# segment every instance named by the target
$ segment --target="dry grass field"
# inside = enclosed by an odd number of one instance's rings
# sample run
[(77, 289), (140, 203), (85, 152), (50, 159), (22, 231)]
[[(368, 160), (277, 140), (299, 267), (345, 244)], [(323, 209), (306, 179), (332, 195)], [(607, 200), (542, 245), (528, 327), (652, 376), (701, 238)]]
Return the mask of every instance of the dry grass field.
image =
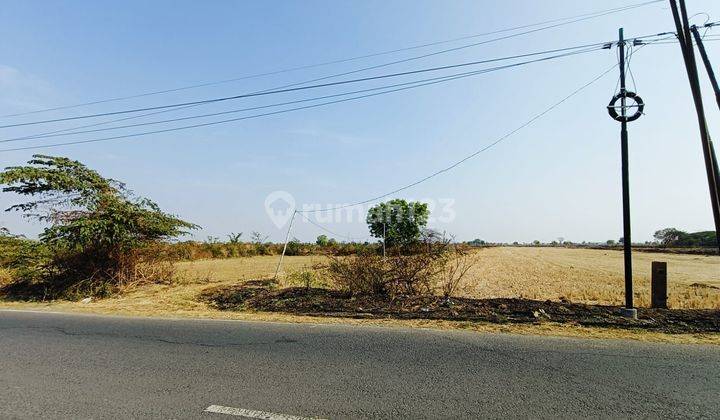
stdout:
[[(621, 305), (623, 301), (623, 264), (621, 251), (554, 248), (526, 248), (501, 247), (476, 250), (473, 255), (475, 263), (457, 295), (474, 298), (517, 297), (541, 300), (568, 300), (578, 303)], [(317, 318), (270, 313), (219, 311), (197, 297), (211, 287), (240, 284), (246, 281), (272, 277), (278, 260), (275, 255), (228, 259), (201, 260), (178, 263), (176, 281), (172, 284), (143, 286), (120, 296), (87, 303), (58, 301), (42, 303), (0, 301), (0, 308), (57, 310), (145, 316), (188, 317), (304, 322), (320, 322)], [(636, 307), (648, 306), (650, 289), (649, 281), (651, 260), (668, 262), (669, 304), (671, 308), (699, 308), (720, 309), (720, 257), (634, 252)], [(536, 326), (501, 326), (433, 321), (372, 321), (345, 319), (323, 319), (322, 322), (368, 323), (446, 328), (469, 328), (474, 330), (604, 337), (618, 337), (667, 341), (720, 343), (717, 336), (688, 336), (622, 331), (609, 329), (554, 325)], [(326, 258), (319, 256), (285, 257), (280, 283), (289, 286), (288, 273), (309, 270)]]
[[(473, 255), (474, 265), (461, 285), (459, 295), (476, 298), (515, 297), (543, 300), (567, 300), (579, 303), (621, 305), (624, 301), (623, 260), (621, 251), (584, 249), (499, 247), (478, 250)], [(635, 252), (633, 260), (636, 307), (649, 306), (650, 286), (650, 269), (652, 261), (666, 261), (668, 265), (669, 304), (671, 308), (701, 308), (720, 309), (720, 257), (711, 256), (647, 253)], [(182, 263), (179, 268), (180, 277), (194, 283), (198, 279), (222, 283), (269, 277), (273, 275), (278, 257), (254, 257), (245, 259), (209, 260)], [(323, 257), (288, 257), (284, 260), (283, 273), (306, 269), (323, 262)]]
[[(469, 297), (520, 297), (544, 300), (558, 300), (565, 299), (579, 303), (621, 305), (624, 301), (623, 255), (620, 251), (604, 250), (552, 248), (506, 248), (481, 249), (475, 256), (476, 263), (464, 285), (464, 293)], [(685, 255), (635, 252), (633, 256), (633, 268), (635, 305), (639, 307), (650, 306), (650, 273), (652, 261), (665, 261), (668, 265), (668, 303), (671, 308), (709, 308), (720, 309), (720, 256)]]

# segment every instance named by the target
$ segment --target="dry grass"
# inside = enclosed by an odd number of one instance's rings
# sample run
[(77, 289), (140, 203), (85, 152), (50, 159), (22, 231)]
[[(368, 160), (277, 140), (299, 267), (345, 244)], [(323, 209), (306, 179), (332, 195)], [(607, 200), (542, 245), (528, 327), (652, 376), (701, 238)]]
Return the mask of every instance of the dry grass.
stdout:
[[(478, 298), (503, 297), (519, 297), (544, 300), (558, 300), (565, 299), (579, 303), (621, 305), (624, 301), (623, 255), (621, 251), (603, 250), (552, 248), (518, 248), (504, 247), (480, 250), (475, 255), (475, 264), (462, 286), (465, 296)], [(668, 265), (668, 303), (671, 308), (699, 308), (720, 309), (720, 257), (691, 255), (644, 253), (635, 252), (633, 256), (633, 267), (635, 306), (648, 307), (650, 302), (650, 269), (652, 261), (666, 261)]]
[[(441, 328), (459, 328), (487, 331), (607, 338), (627, 338), (671, 342), (699, 342), (720, 344), (720, 334), (702, 335), (678, 335), (600, 328), (547, 324), (540, 326), (514, 325), (489, 325), (466, 322), (326, 319), (280, 314), (248, 312), (222, 312), (197, 299), (198, 295), (208, 287), (237, 284), (248, 280), (272, 277), (278, 260), (276, 256), (257, 257), (186, 262), (178, 264), (176, 284), (169, 285), (147, 285), (120, 296), (84, 304), (76, 302), (59, 301), (44, 303), (0, 302), (0, 307), (8, 308), (71, 311), (147, 316), (208, 318), (298, 322), (353, 323)], [(517, 297), (559, 300), (563, 298), (580, 303), (622, 304), (623, 295), (622, 252), (616, 251), (553, 248), (507, 248), (485, 248), (474, 253), (475, 264), (457, 293), (469, 297)], [(670, 305), (676, 308), (720, 308), (720, 289), (712, 287), (720, 287), (720, 256), (705, 256), (635, 253), (634, 262), (638, 306), (646, 306), (649, 300), (649, 283), (650, 261), (668, 261)], [(285, 257), (283, 273), (308, 269), (323, 260), (323, 256)], [(692, 284), (706, 285), (701, 288)]]

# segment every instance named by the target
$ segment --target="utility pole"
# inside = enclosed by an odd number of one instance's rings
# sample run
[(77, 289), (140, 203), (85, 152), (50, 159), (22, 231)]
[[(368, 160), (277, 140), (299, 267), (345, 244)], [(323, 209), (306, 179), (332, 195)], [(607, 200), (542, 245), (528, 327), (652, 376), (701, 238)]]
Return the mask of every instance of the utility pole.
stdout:
[[(628, 137), (626, 115), (627, 111), (626, 106), (626, 98), (624, 94), (621, 98), (621, 115), (623, 119), (621, 123), (622, 196), (623, 208), (623, 232), (625, 294), (625, 301), (626, 309), (633, 309), (633, 304), (632, 264), (631, 247), (630, 198), (629, 191), (629, 176)], [(619, 30), (619, 41), (618, 45), (620, 58), (620, 88), (623, 95), (626, 91), (625, 64), (624, 31), (621, 27)]]
[[(623, 313), (627, 317), (637, 318), (637, 312), (633, 305), (632, 253), (631, 249), (632, 243), (631, 233), (629, 175), (629, 160), (627, 123), (636, 120), (641, 116), (644, 109), (644, 104), (642, 100), (636, 93), (627, 91), (626, 87), (625, 48), (624, 29), (620, 28), (618, 41), (620, 80), (620, 92), (612, 98), (607, 108), (611, 117), (617, 121), (621, 122), (621, 166), (622, 188), (623, 220), (623, 239), (625, 294), (625, 307)], [(632, 115), (628, 115), (627, 108), (636, 108)], [(628, 106), (628, 101), (635, 102)]]
[[(717, 105), (720, 110), (720, 88), (713, 68), (711, 64), (705, 48), (703, 40), (696, 25), (692, 25), (691, 30), (707, 73), (714, 91)], [(720, 201), (720, 167), (712, 140), (711, 138), (709, 144), (715, 178), (716, 193)]]
[(702, 38), (699, 33), (698, 27), (695, 25), (691, 25), (691, 30), (705, 67), (707, 73), (714, 91), (717, 104), (720, 109), (720, 87), (716, 78), (715, 73), (709, 60)]
[(690, 32), (688, 18), (684, 0), (679, 0), (680, 12), (676, 0), (669, 0), (674, 21), (676, 27), (678, 40), (680, 44), (696, 111), (701, 138), (701, 142), (704, 158), (713, 215), (715, 225), (717, 245), (720, 253), (720, 195), (716, 179), (716, 167), (713, 163), (713, 156), (710, 136), (705, 115), (698, 74)]

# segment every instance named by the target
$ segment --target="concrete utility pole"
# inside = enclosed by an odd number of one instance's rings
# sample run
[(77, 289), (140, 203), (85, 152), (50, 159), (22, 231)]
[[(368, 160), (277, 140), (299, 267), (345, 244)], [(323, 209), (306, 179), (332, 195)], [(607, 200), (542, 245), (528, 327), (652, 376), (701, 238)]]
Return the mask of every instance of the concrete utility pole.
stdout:
[(717, 245), (720, 253), (720, 193), (716, 176), (716, 166), (714, 162), (711, 141), (704, 110), (699, 80), (690, 31), (687, 13), (684, 0), (679, 0), (680, 11), (676, 0), (669, 0), (674, 21), (676, 27), (678, 40), (681, 48), (695, 106), (701, 138), (701, 142), (704, 158), (713, 215), (715, 225)]
[[(636, 93), (627, 91), (626, 87), (625, 48), (624, 29), (620, 28), (618, 41), (620, 80), (620, 92), (613, 97), (608, 106), (608, 112), (612, 118), (621, 123), (621, 165), (622, 187), (623, 221), (624, 278), (625, 282), (625, 302), (624, 315), (635, 318), (637, 317), (637, 312), (633, 305), (632, 255), (631, 250), (632, 242), (631, 231), (629, 177), (629, 159), (627, 123), (636, 120), (641, 116), (644, 109), (644, 104), (642, 100)], [(628, 115), (628, 108), (635, 108), (635, 113)], [(628, 106), (628, 101), (635, 102)]]
[(702, 38), (696, 25), (692, 25), (691, 30), (705, 67), (707, 73), (714, 91), (717, 104), (720, 109), (720, 87), (716, 78), (714, 70), (709, 60)]
[(623, 118), (621, 122), (622, 187), (623, 215), (623, 231), (625, 294), (626, 309), (633, 309), (632, 259), (631, 252), (631, 232), (630, 209), (629, 178), (629, 164), (628, 137), (626, 116), (627, 112), (626, 105), (626, 95), (625, 61), (624, 34), (623, 28), (619, 28), (619, 41), (618, 45), (620, 58), (620, 77), (621, 101), (621, 115)]
[[(720, 88), (715, 73), (708, 56), (702, 38), (696, 25), (692, 25), (691, 29), (707, 73), (714, 91), (717, 105), (720, 110)], [(715, 178), (715, 185), (718, 190), (717, 193), (718, 198), (720, 201), (720, 165), (718, 162), (717, 157), (712, 139), (710, 139), (710, 145), (709, 143)]]

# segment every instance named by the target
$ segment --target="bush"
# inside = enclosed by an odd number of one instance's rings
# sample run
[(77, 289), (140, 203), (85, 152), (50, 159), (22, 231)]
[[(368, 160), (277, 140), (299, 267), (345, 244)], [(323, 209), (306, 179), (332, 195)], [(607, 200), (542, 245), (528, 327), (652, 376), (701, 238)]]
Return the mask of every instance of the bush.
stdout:
[(290, 285), (298, 285), (308, 290), (312, 287), (322, 285), (321, 277), (319, 269), (322, 267), (315, 267), (315, 269), (310, 269), (306, 267), (301, 270), (297, 271), (291, 271), (286, 277), (285, 281)]
[(374, 252), (363, 252), (347, 257), (333, 257), (327, 267), (327, 274), (337, 287), (353, 294), (371, 294), (394, 297), (401, 295), (414, 295), (433, 294), (438, 287), (446, 297), (454, 293), (461, 279), (467, 272), (471, 265), (465, 249), (444, 239), (439, 241), (426, 240), (416, 245), (408, 252), (407, 247), (403, 247), (404, 254), (393, 248), (386, 258)]
[(7, 209), (23, 212), (25, 216), (50, 225), (40, 236), (40, 241), (25, 244), (13, 262), (18, 277), (17, 284), (10, 285), (13, 292), (42, 293), (43, 297), (57, 297), (76, 298), (84, 295), (105, 296), (122, 290), (131, 285), (148, 281), (167, 280), (168, 268), (159, 262), (163, 241), (183, 234), (197, 226), (161, 211), (155, 203), (147, 199), (134, 197), (121, 182), (104, 178), (79, 162), (60, 157), (35, 155), (28, 166), (6, 168), (0, 175), (0, 183), (7, 185), (2, 190), (37, 198), (37, 200), (15, 205)]
[(297, 256), (301, 254), (301, 251), (302, 245), (299, 241), (299, 240), (294, 238), (294, 239), (288, 242), (287, 245), (285, 253), (288, 256)]

